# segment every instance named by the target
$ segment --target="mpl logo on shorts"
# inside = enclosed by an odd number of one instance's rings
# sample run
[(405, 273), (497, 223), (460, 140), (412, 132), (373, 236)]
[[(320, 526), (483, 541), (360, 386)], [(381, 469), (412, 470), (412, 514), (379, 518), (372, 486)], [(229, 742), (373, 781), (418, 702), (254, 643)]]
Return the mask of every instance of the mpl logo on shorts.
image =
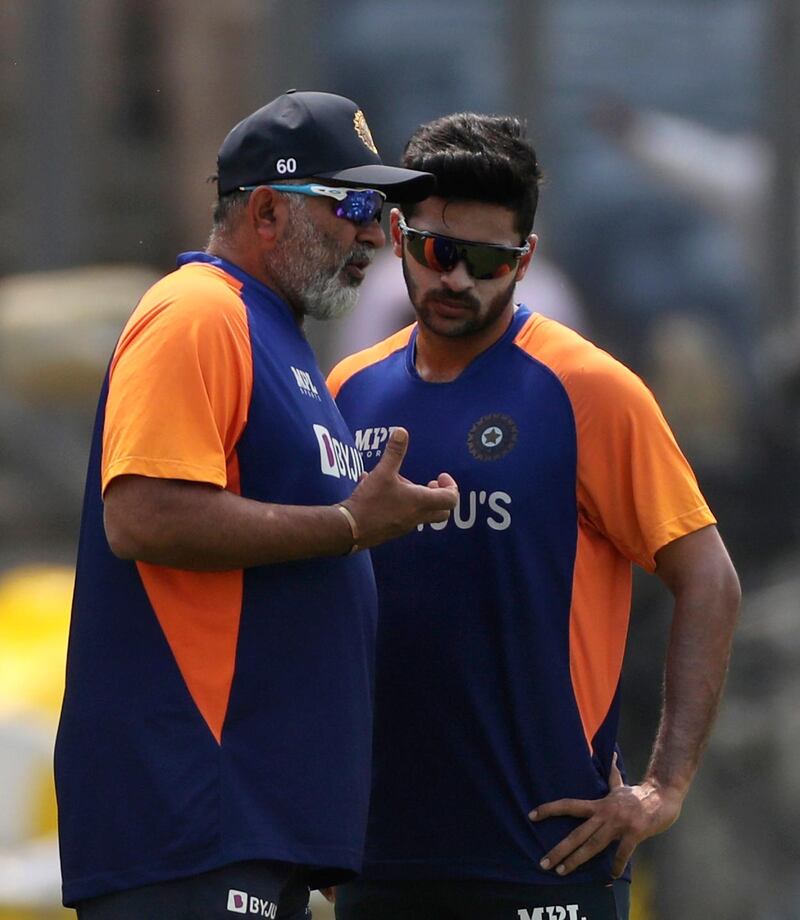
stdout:
[(587, 920), (587, 918), (579, 915), (580, 905), (576, 904), (569, 904), (571, 905), (538, 907), (531, 910), (519, 909), (517, 913), (519, 920)]
[(349, 478), (354, 482), (358, 482), (359, 478), (364, 471), (364, 465), (359, 451), (354, 447), (340, 441), (329, 433), (326, 427), (314, 423), (313, 428), (318, 441), (320, 453), (321, 470), (323, 474), (337, 478)]
[(227, 911), (235, 913), (256, 915), (271, 920), (277, 916), (277, 904), (269, 900), (262, 899), (239, 890), (230, 889), (228, 893)]

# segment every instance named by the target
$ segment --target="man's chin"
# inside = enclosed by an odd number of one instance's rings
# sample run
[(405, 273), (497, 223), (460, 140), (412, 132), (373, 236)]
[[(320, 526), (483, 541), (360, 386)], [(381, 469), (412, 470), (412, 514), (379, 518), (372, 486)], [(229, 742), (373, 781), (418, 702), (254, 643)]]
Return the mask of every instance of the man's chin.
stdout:
[(450, 338), (454, 338), (469, 334), (474, 331), (474, 318), (470, 316), (443, 316), (439, 312), (427, 309), (423, 309), (416, 312), (419, 323), (435, 334)]
[(306, 305), (305, 314), (315, 319), (325, 321), (340, 318), (348, 314), (355, 308), (358, 298), (358, 289), (352, 286), (343, 290), (335, 296), (319, 301), (314, 301)]

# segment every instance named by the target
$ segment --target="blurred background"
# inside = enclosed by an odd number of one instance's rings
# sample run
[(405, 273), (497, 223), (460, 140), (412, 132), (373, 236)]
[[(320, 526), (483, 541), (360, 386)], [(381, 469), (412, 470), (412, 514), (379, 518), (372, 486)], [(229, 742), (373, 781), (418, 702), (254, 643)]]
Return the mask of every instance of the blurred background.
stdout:
[[(360, 102), (386, 163), (398, 160), (405, 139), (420, 122), (457, 110), (512, 113), (525, 117), (547, 178), (537, 225), (541, 245), (520, 300), (575, 327), (629, 364), (655, 392), (693, 465), (742, 577), (746, 597), (727, 694), (708, 754), (676, 827), (638, 850), (634, 909), (637, 920), (787, 920), (800, 917), (800, 625), (800, 296), (799, 292), (800, 4), (785, 0), (346, 0), (0, 0), (0, 811), (0, 919), (41, 920), (72, 915), (60, 909), (50, 758), (59, 701), (83, 479), (98, 386), (119, 331), (142, 292), (186, 249), (203, 249), (210, 223), (216, 150), (232, 124), (289, 87), (340, 92)], [(624, 695), (623, 747), (634, 778), (644, 768), (657, 717), (669, 604), (657, 578), (637, 577)], [(357, 312), (340, 324), (315, 324), (308, 330), (325, 371), (340, 356), (391, 331), (408, 317), (398, 264), (388, 253), (371, 268)]]

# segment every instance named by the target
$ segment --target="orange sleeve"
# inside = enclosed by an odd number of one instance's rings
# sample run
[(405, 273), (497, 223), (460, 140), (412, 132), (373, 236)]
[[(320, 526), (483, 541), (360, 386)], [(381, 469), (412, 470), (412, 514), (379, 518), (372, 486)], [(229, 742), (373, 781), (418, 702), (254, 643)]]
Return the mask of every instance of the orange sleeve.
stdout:
[(601, 352), (603, 368), (586, 368), (570, 388), (575, 411), (579, 445), (578, 486), (579, 506), (593, 524), (612, 541), (623, 555), (650, 571), (655, 569), (655, 554), (662, 547), (680, 537), (715, 522), (693, 474), (653, 396), (640, 379), (626, 368)]
[[(532, 354), (547, 364), (562, 379), (574, 412), (578, 447), (577, 494), (579, 509), (589, 523), (611, 541), (621, 554), (649, 571), (655, 571), (655, 552), (674, 540), (716, 522), (699, 488), (693, 473), (651, 392), (633, 372), (603, 351), (562, 326), (553, 323), (540, 352), (535, 346), (536, 334), (534, 325)], [(542, 326), (553, 322), (537, 318)]]
[(230, 460), (245, 424), (252, 388), (252, 363), (247, 318), (237, 282), (213, 266), (190, 265), (166, 277), (147, 292), (124, 329), (111, 364), (103, 443), (102, 489), (116, 476), (127, 474), (205, 482), (224, 487), (228, 485)]

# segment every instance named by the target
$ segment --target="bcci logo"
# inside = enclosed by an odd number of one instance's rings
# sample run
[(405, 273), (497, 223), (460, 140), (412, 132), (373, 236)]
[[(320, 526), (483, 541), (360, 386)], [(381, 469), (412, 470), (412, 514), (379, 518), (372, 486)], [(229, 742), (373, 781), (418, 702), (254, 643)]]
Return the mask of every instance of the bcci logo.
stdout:
[(467, 440), (467, 445), (472, 456), (476, 459), (482, 461), (493, 461), (506, 456), (514, 447), (517, 439), (518, 429), (513, 419), (506, 415), (500, 414), (491, 414), (482, 417), (470, 429)]

